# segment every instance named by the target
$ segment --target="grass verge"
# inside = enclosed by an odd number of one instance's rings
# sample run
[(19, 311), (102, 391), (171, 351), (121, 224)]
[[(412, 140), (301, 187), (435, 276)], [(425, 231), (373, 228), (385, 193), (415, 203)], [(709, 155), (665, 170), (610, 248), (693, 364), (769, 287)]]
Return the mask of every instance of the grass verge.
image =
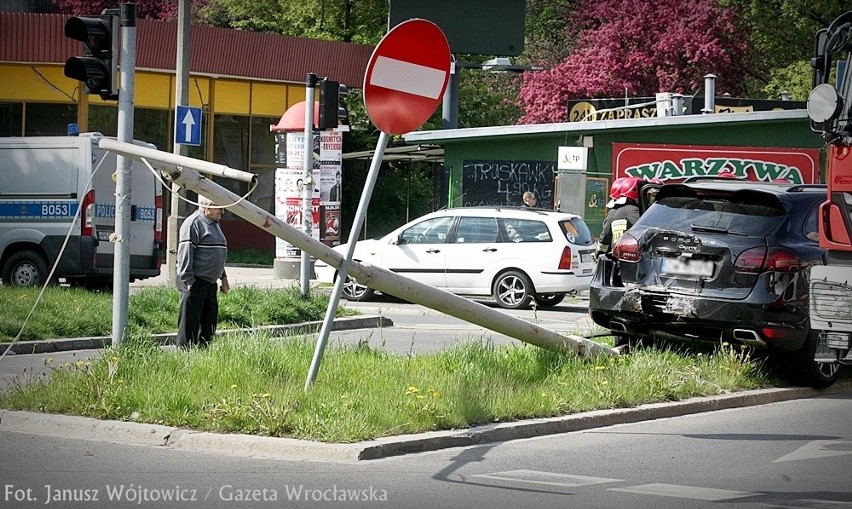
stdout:
[[(34, 340), (111, 335), (112, 294), (107, 292), (93, 292), (77, 288), (49, 287), (23, 332), (20, 340)], [(312, 294), (306, 299), (302, 298), (298, 288), (275, 290), (250, 287), (237, 287), (219, 297), (219, 329), (227, 329), (322, 320), (328, 304), (328, 295)], [(173, 287), (161, 286), (144, 288), (130, 295), (128, 305), (128, 328), (131, 335), (144, 335), (173, 332), (177, 329), (179, 294)], [(18, 333), (37, 298), (39, 289), (8, 286), (0, 286), (0, 331), (0, 341), (10, 342)], [(358, 314), (356, 310), (340, 307), (337, 312), (340, 316)]]
[(228, 250), (227, 264), (232, 265), (237, 264), (242, 265), (259, 266), (272, 267), (274, 263), (275, 253), (259, 250)]
[(690, 354), (644, 348), (628, 356), (583, 359), (530, 346), (498, 346), (474, 340), (431, 355), (398, 356), (362, 343), (357, 346), (332, 345), (326, 351), (316, 384), (307, 394), (302, 389), (315, 344), (308, 336), (274, 340), (262, 333), (220, 337), (209, 348), (184, 351), (161, 349), (148, 340), (134, 339), (107, 350), (96, 360), (54, 366), (50, 376), (16, 384), (0, 396), (0, 407), (6, 408), (159, 424), (218, 432), (233, 432), (345, 443), (391, 435), (467, 427), (473, 425), (621, 407), (779, 385), (743, 352), (725, 346), (713, 354)]

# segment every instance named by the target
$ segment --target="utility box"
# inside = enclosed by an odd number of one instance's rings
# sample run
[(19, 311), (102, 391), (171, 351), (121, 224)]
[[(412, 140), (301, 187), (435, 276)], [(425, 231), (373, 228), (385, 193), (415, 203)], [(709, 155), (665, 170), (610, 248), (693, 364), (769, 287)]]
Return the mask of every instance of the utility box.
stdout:
[(574, 213), (582, 217), (584, 213), (586, 200), (586, 178), (588, 163), (589, 148), (585, 146), (559, 146), (557, 156), (556, 196), (554, 202), (554, 208), (562, 212)]

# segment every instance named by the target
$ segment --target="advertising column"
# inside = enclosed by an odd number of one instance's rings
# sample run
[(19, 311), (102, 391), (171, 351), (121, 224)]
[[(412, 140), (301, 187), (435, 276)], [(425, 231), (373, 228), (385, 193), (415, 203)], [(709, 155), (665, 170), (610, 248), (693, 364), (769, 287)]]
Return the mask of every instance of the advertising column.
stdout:
[[(311, 233), (312, 237), (330, 246), (337, 245), (340, 239), (340, 211), (342, 176), (342, 133), (335, 131), (324, 131), (314, 134), (313, 146), (314, 154), (312, 209), (311, 220), (312, 224)], [(304, 174), (303, 170), (305, 145), (304, 134), (299, 132), (278, 133), (276, 147), (277, 153), (276, 162), (280, 165), (275, 171), (275, 215), (297, 229), (303, 230), (301, 207)], [(276, 258), (299, 258), (301, 254), (300, 250), (280, 238), (276, 238)]]

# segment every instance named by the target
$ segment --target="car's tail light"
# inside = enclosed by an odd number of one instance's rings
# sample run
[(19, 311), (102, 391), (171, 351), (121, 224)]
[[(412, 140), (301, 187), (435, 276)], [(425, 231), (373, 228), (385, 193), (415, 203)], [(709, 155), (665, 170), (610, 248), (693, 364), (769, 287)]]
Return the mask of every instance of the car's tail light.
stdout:
[(155, 213), (154, 236), (154, 240), (160, 242), (158, 241), (162, 241), (163, 210), (163, 199), (162, 195), (155, 197)]
[(770, 249), (766, 259), (765, 266), (766, 270), (784, 272), (795, 272), (801, 269), (804, 265), (803, 261), (793, 252), (782, 248), (777, 248), (773, 249)]
[(94, 236), (94, 223), (95, 219), (94, 215), (95, 201), (95, 190), (90, 190), (85, 196), (81, 205), (81, 236)]
[(783, 339), (787, 337), (790, 331), (790, 328), (774, 327), (769, 326), (761, 328), (761, 332), (764, 337), (770, 340), (777, 339)]
[(613, 256), (620, 261), (629, 262), (638, 262), (640, 258), (640, 253), (639, 242), (634, 236), (629, 233), (624, 233), (613, 248)]
[(579, 268), (579, 263), (572, 264), (572, 252), (570, 247), (566, 246), (563, 249), (559, 262), (558, 267), (560, 270), (564, 270), (573, 269)]
[(742, 252), (737, 258), (735, 264), (735, 268), (738, 272), (749, 273), (759, 273), (765, 271), (792, 272), (798, 271), (802, 268), (803, 264), (802, 260), (794, 253), (784, 248), (773, 248), (768, 250), (762, 247), (757, 247)]

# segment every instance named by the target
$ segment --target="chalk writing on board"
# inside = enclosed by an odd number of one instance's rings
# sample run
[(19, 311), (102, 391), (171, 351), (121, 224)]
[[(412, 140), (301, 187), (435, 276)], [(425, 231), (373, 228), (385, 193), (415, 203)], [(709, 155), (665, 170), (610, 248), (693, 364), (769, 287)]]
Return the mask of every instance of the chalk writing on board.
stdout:
[(553, 209), (555, 165), (555, 161), (514, 161), (492, 160), (467, 160), (463, 162), (462, 183), (462, 201), (464, 206), (498, 205), (507, 206), (521, 206), (523, 193), (530, 190), (535, 194), (540, 208)]

